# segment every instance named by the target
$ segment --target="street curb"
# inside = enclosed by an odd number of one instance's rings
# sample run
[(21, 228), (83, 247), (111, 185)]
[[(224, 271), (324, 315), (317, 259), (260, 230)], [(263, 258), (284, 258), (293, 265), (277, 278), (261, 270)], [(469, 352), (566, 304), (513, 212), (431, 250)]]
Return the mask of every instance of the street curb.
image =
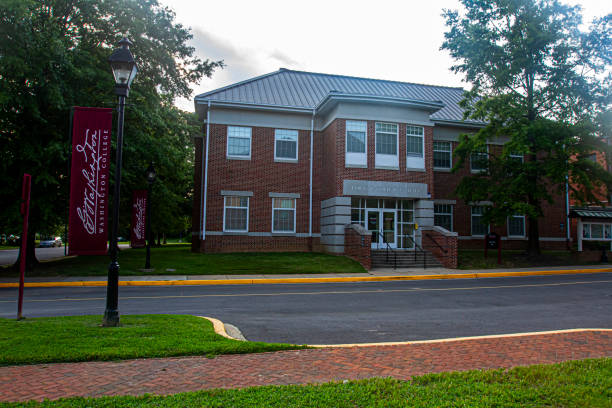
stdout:
[[(503, 277), (541, 276), (552, 275), (585, 274), (603, 273), (612, 272), (612, 268), (603, 268), (601, 269), (583, 269), (539, 271), (507, 272), (464, 273), (452, 274), (420, 275), (385, 276), (344, 277), (314, 278), (291, 278), (221, 279), (195, 280), (149, 280), (119, 281), (118, 286), (177, 286), (210, 285), (281, 284), (304, 283), (325, 283), (370, 282), (414, 280), (468, 279)], [(72, 282), (25, 282), (25, 287), (33, 288), (50, 287), (86, 287), (107, 286), (107, 281), (76, 281)], [(0, 288), (17, 288), (19, 283), (0, 283)]]
[(413, 345), (437, 343), (442, 343), (460, 341), (466, 341), (484, 339), (493, 339), (504, 338), (521, 337), (554, 334), (558, 334), (582, 332), (612, 332), (612, 329), (594, 328), (578, 328), (576, 329), (568, 329), (548, 331), (530, 332), (493, 335), (487, 335), (463, 337), (426, 340), (422, 340), (398, 342), (361, 343), (336, 344), (320, 345), (308, 345), (309, 347), (318, 348), (338, 348), (361, 347), (386, 346), (407, 345)]

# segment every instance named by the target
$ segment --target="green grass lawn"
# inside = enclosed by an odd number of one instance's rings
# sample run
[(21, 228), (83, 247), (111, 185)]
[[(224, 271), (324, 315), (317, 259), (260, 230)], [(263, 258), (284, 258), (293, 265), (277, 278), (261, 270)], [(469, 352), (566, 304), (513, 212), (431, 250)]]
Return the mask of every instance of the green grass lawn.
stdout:
[(121, 327), (101, 327), (102, 316), (87, 316), (34, 318), (18, 321), (10, 319), (0, 319), (0, 365), (5, 365), (106, 360), (193, 355), (201, 355), (212, 356), (222, 354), (237, 354), (303, 348), (295, 345), (237, 341), (225, 338), (215, 333), (212, 325), (208, 320), (193, 316), (183, 315), (123, 315), (121, 319)]
[[(495, 370), (437, 374), (414, 377), (410, 382), (391, 379), (375, 379), (318, 385), (296, 386), (271, 386), (232, 390), (212, 390), (163, 396), (82, 398), (73, 398), (56, 401), (34, 402), (24, 405), (28, 407), (152, 407), (277, 407), (281, 408), (324, 407), (352, 408), (359, 407), (460, 407), (481, 408), (488, 407), (566, 407), (612, 407), (612, 359), (597, 359), (542, 366), (521, 367), (508, 370)], [(16, 404), (0, 404), (4, 407), (24, 406)]]
[(478, 269), (536, 267), (574, 265), (593, 265), (600, 262), (590, 262), (579, 259), (574, 253), (567, 251), (542, 251), (541, 255), (537, 257), (528, 258), (523, 250), (506, 250), (502, 251), (502, 264), (497, 264), (497, 250), (490, 250), (486, 259), (484, 257), (484, 250), (459, 250), (458, 257), (459, 265), (458, 269)]
[[(365, 271), (359, 263), (346, 257), (317, 253), (251, 253), (207, 254), (191, 252), (189, 245), (174, 244), (151, 249), (151, 264), (155, 271), (145, 273), (139, 270), (145, 265), (145, 249), (122, 249), (119, 254), (120, 275), (205, 275), (228, 274), (299, 274), (322, 273), (360, 273)], [(109, 258), (106, 256), (80, 256), (40, 263), (33, 272), (26, 273), (29, 276), (107, 276)], [(9, 268), (1, 268), (0, 276), (17, 276), (17, 272)]]

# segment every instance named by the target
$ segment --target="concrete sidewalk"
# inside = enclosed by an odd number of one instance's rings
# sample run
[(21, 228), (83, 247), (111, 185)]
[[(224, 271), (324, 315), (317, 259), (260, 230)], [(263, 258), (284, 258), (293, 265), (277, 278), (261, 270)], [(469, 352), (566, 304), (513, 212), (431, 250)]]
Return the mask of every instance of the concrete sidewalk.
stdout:
[[(231, 275), (156, 275), (134, 276), (120, 276), (120, 285), (129, 286), (156, 285), (203, 285), (226, 284), (291, 283), (357, 282), (403, 280), (448, 279), (468, 279), (496, 277), (600, 273), (612, 272), (612, 264), (599, 265), (563, 266), (528, 268), (512, 268), (472, 270), (461, 270), (441, 268), (424, 269), (420, 268), (408, 268), (402, 269), (382, 268), (374, 269), (365, 273), (329, 274), (279, 274)], [(106, 285), (106, 276), (74, 276), (26, 277), (26, 286), (33, 287), (72, 286), (101, 286)], [(0, 287), (16, 287), (19, 278), (0, 278)]]

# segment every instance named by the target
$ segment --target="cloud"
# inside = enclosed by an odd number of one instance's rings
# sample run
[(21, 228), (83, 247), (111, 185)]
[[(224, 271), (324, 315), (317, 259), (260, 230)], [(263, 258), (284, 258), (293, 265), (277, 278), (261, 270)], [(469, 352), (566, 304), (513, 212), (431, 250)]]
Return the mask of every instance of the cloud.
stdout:
[(276, 49), (271, 54), (270, 52), (269, 57), (275, 59), (280, 62), (284, 64), (286, 68), (294, 67), (299, 65), (299, 63), (287, 55), (280, 51), (281, 50)]
[(223, 60), (226, 66), (224, 70), (215, 72), (212, 77), (222, 76), (223, 82), (233, 83), (261, 74), (262, 68), (258, 62), (254, 52), (247, 49), (239, 49), (226, 40), (223, 40), (201, 29), (195, 28), (193, 31), (193, 38), (190, 43), (195, 47), (197, 55), (202, 59)]

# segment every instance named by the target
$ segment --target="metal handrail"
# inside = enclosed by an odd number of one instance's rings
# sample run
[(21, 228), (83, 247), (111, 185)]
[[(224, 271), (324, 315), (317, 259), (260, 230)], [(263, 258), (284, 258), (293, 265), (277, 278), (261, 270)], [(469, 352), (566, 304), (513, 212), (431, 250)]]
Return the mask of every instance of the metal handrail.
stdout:
[(391, 251), (394, 255), (394, 269), (398, 268), (397, 267), (397, 253), (390, 246), (388, 242), (384, 242), (384, 238), (383, 234), (379, 231), (378, 234), (380, 238), (378, 243), (376, 244), (380, 245), (381, 241), (380, 239), (382, 239), (382, 243), (387, 245), (386, 254), (386, 262), (390, 261), (389, 260), (389, 251)]
[(427, 258), (425, 250), (417, 244), (416, 240), (415, 240), (412, 238), (410, 238), (413, 242), (415, 248), (414, 253), (414, 260), (416, 264), (416, 257), (417, 259), (416, 253), (417, 255), (417, 249), (422, 253), (423, 261), (423, 268), (426, 269), (426, 258)]

